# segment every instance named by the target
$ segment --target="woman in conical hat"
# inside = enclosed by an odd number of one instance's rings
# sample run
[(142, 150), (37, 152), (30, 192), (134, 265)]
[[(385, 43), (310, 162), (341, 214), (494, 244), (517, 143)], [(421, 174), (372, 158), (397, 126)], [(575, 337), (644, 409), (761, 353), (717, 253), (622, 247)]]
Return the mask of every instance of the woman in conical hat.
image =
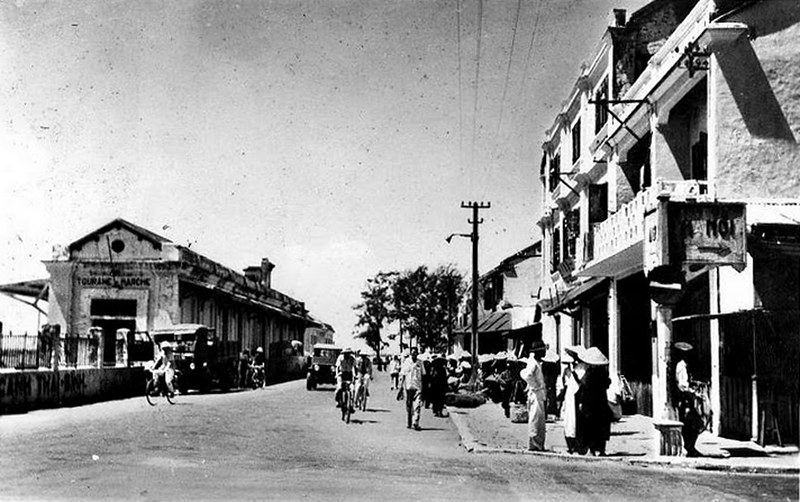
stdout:
[(607, 390), (610, 384), (607, 367), (608, 360), (597, 347), (591, 347), (579, 355), (579, 360), (588, 366), (576, 396), (578, 406), (577, 425), (578, 433), (593, 456), (604, 456), (606, 444), (610, 437), (610, 427), (612, 416), (607, 399)]

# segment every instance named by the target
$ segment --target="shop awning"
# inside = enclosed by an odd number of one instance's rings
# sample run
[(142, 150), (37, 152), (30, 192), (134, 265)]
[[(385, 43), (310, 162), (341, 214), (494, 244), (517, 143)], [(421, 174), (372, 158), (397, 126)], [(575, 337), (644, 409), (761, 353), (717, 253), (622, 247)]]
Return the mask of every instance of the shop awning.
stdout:
[(605, 277), (594, 277), (582, 282), (563, 293), (556, 292), (551, 298), (547, 298), (540, 300), (539, 304), (543, 312), (548, 313), (561, 310), (585, 294), (605, 281)]
[[(528, 327), (535, 324), (536, 307), (513, 307), (511, 308), (498, 310), (490, 313), (479, 319), (478, 324), (478, 333), (497, 333), (514, 331)], [(455, 333), (471, 333), (471, 325), (469, 322), (456, 328)]]
[(48, 279), (39, 279), (37, 280), (33, 280), (0, 285), (0, 292), (9, 295), (15, 295), (33, 298), (43, 298), (46, 293), (49, 281)]
[[(49, 279), (38, 279), (36, 280), (25, 281), (14, 283), (0, 285), (0, 293), (4, 294), (21, 302), (33, 307), (41, 313), (47, 315), (45, 311), (37, 305), (39, 301), (46, 300), (49, 284)], [(32, 297), (33, 301), (25, 300)]]

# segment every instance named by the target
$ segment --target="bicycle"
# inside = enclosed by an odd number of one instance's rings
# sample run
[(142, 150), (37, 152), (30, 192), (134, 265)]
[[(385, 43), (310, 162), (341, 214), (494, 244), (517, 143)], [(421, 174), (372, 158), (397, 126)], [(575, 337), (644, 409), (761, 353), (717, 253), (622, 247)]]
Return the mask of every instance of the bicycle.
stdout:
[[(151, 368), (146, 370), (147, 375), (146, 379), (145, 396), (149, 405), (153, 406), (157, 405), (159, 396), (163, 396), (171, 405), (175, 405), (175, 397), (174, 393), (170, 392), (166, 384), (164, 373), (152, 370)], [(173, 386), (175, 382), (175, 377), (173, 380)]]
[(369, 377), (358, 377), (360, 378), (357, 389), (355, 395), (355, 407), (359, 409), (363, 412), (366, 411), (367, 407), (368, 391), (363, 379)]
[(350, 382), (345, 380), (346, 381), (342, 381), (341, 398), (341, 404), (342, 420), (349, 424), (353, 410), (353, 397)]

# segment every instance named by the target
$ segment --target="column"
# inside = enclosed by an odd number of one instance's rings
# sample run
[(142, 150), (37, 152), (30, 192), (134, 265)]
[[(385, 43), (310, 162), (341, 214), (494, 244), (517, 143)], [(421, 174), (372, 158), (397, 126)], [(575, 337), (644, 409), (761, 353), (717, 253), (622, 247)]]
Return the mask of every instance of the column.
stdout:
[[(721, 377), (720, 354), (720, 338), (719, 321), (717, 317), (710, 320), (710, 351), (711, 373), (711, 384), (710, 395), (712, 414), (712, 433), (719, 435), (721, 424)], [(720, 277), (719, 279), (719, 268), (715, 267), (709, 271), (710, 314), (717, 314), (720, 312), (719, 295)]]
[(609, 375), (617, 375), (620, 370), (620, 329), (618, 299), (618, 282), (616, 278), (612, 278), (609, 285), (608, 302), (609, 325), (608, 326), (608, 341)]
[(669, 393), (668, 369), (671, 362), (672, 330), (672, 306), (655, 304), (655, 308), (657, 340), (656, 345), (655, 364), (653, 371), (652, 391), (653, 395), (653, 418), (657, 420), (675, 420), (675, 414), (672, 408)]

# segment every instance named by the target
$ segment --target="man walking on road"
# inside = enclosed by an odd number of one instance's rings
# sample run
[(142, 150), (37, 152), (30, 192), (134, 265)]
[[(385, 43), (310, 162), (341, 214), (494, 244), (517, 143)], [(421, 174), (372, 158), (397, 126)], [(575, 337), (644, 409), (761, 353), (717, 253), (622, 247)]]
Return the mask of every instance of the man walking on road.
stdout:
[(415, 347), (410, 349), (410, 357), (404, 361), (400, 374), (400, 387), (405, 393), (407, 417), (407, 428), (421, 429), (419, 425), (422, 401), (421, 402), (422, 381), (425, 374), (425, 370), (422, 361), (418, 360), (418, 349)]
[(540, 362), (546, 351), (545, 343), (536, 340), (533, 345), (526, 367), (520, 373), (520, 377), (527, 382), (527, 398), (529, 410), (529, 450), (538, 451), (543, 451), (545, 447), (546, 421), (545, 403), (546, 399), (546, 388)]

